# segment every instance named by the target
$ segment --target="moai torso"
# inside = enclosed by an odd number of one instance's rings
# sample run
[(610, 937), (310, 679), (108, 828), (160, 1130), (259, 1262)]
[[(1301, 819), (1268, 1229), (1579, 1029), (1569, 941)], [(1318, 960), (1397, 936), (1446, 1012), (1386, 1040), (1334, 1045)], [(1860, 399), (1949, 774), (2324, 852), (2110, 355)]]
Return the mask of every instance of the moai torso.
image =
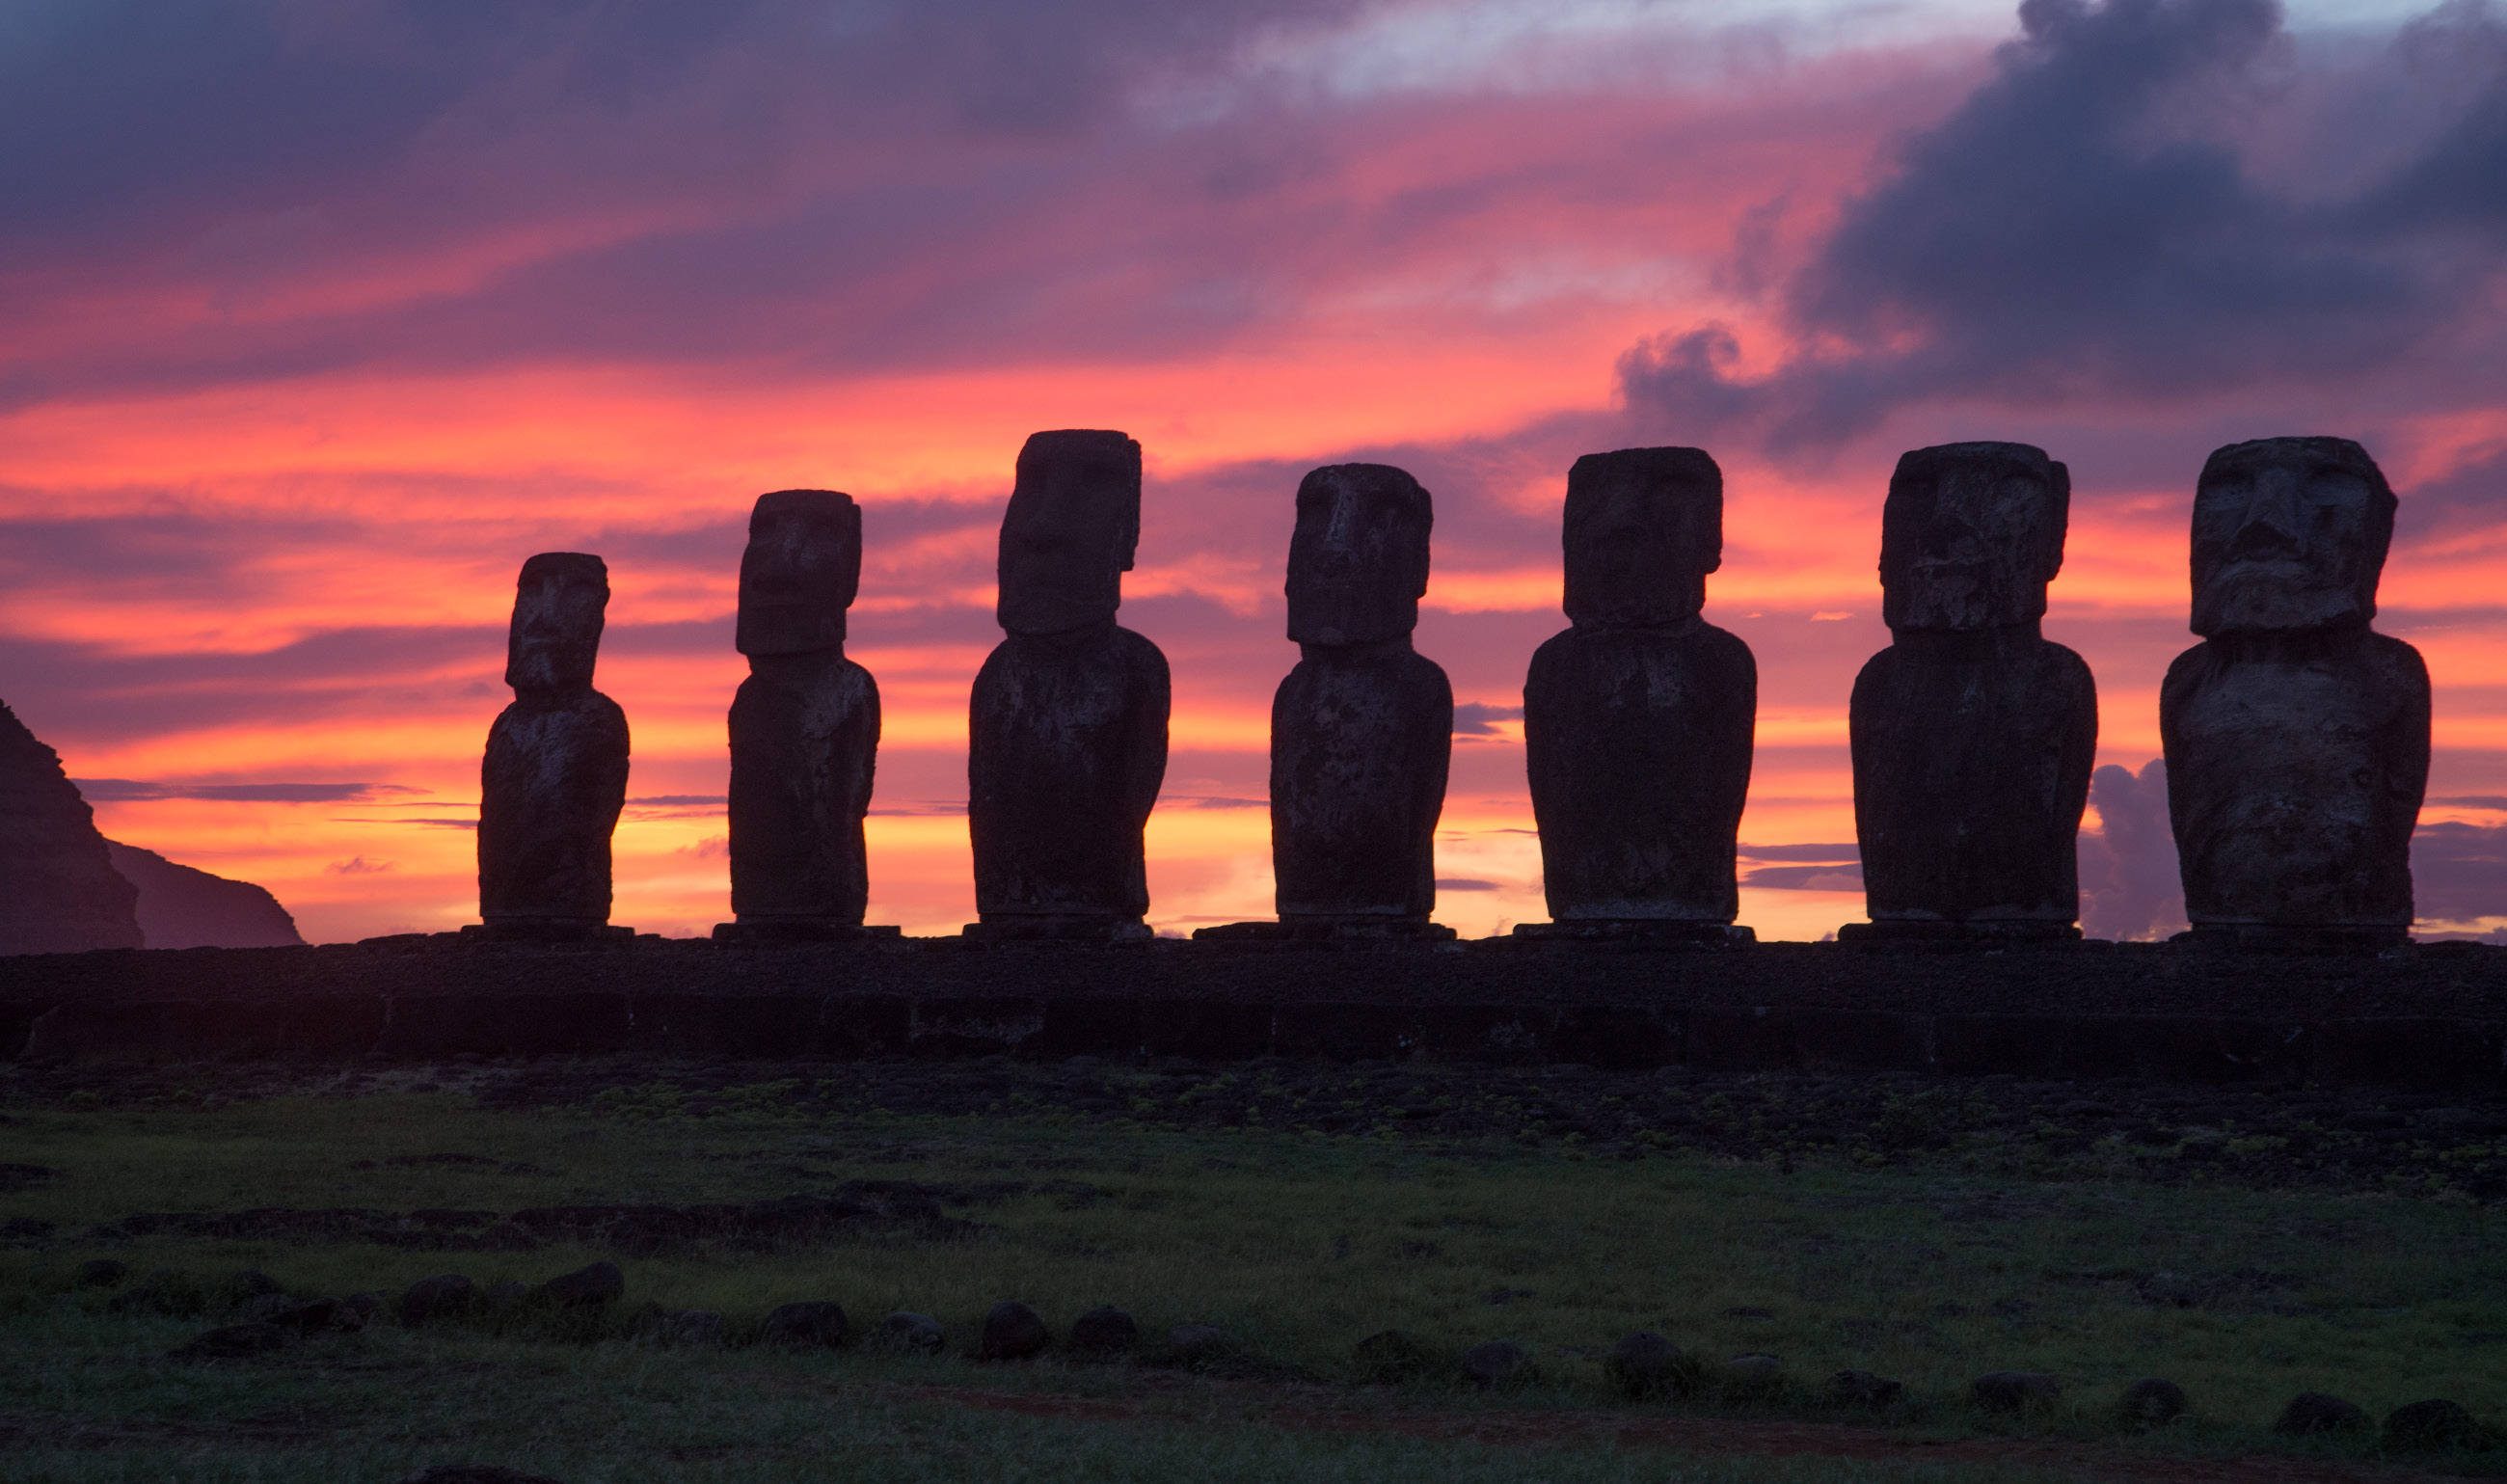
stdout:
[(2233, 446), (2212, 454), (2198, 489), (2193, 531), (2194, 629), (2207, 640), (2176, 659), (2162, 688), (2161, 723), (2188, 917), (2198, 932), (2321, 928), (2399, 941), (2414, 921), (2409, 850), (2429, 769), (2430, 690), (2425, 666), (2413, 646), (2368, 629), (2396, 503), (2380, 470), (2357, 444), (2330, 438), (2281, 438)]
[(1720, 564), (1722, 478), (1712, 459), (1698, 449), (1640, 449), (1581, 457), (1571, 471), (1564, 525), (1567, 612), (1576, 625), (1544, 643), (1533, 658), (1524, 691), (1527, 768), (1543, 855), (1547, 905), (1556, 921), (1729, 923), (1738, 911), (1734, 846), (1752, 763), (1757, 676), (1754, 659), (1742, 640), (1701, 619), (1705, 576)]
[(985, 928), (1014, 932), (1137, 933), (1148, 904), (1143, 840), (1165, 768), (1171, 688), (1166, 660), (1153, 643), (1114, 624), (1121, 572), (1131, 567), (1138, 530), (1141, 456), (1138, 444), (1118, 432), (1068, 431), (1035, 434), (1020, 453), (1017, 484), (1001, 531), (999, 616), (1007, 636), (981, 668), (970, 701), (969, 811), (977, 903)]
[(478, 851), (482, 919), (490, 926), (562, 930), (605, 924), (611, 908), (611, 838), (624, 802), (631, 745), (626, 718), (616, 704), (591, 687), (607, 595), (605, 566), (597, 556), (542, 553), (525, 562), (510, 631), (507, 680), (517, 695), (491, 727), (483, 764)]
[(831, 491), (788, 490), (759, 497), (742, 568), (738, 645), (752, 667), (730, 708), (730, 867), (733, 909), (742, 924), (797, 933), (860, 925), (869, 894), (863, 823), (871, 796), (880, 725), (880, 696), (871, 674), (843, 655), (846, 610), (858, 589), (861, 516), (851, 497)]
[(1910, 931), (2075, 936), (2078, 906), (2076, 839), (2096, 748), (2094, 682), (2080, 656), (2041, 635), (2047, 585), (2059, 570), (2068, 505), (2068, 471), (2030, 446), (1980, 442), (1920, 450), (1902, 457), (1885, 507), (1881, 575), (1893, 644), (1867, 663), (1854, 685), (1850, 715), (1857, 829), (1871, 925), (1840, 936), (1880, 938)]
[(1447, 778), (1452, 721), (1451, 691), (1443, 670), (1410, 647), (1418, 597), (1425, 592), (1432, 511), (1428, 492), (1403, 471), (1381, 465), (1340, 465), (1313, 470), (1300, 485), (1288, 576), (1290, 637), (1300, 643), (1301, 659), (1276, 692), (1272, 717), (1271, 812), (1277, 910), (1283, 920), (1424, 924), (1435, 904), (1434, 839)]

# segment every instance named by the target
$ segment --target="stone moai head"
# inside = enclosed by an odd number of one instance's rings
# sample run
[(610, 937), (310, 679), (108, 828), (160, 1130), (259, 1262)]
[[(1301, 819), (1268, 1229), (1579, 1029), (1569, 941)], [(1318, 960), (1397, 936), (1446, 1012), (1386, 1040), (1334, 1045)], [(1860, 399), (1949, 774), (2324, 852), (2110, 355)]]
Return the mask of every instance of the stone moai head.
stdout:
[(2232, 445), (2212, 452), (2199, 478), (2192, 522), (2192, 630), (2205, 638), (2238, 633), (2307, 631), (2373, 619), (2377, 587), (2389, 545), (2397, 500), (2376, 463), (2356, 442), (2332, 437), (2283, 437)]
[(2060, 570), (2068, 513), (2068, 468), (2033, 446), (1991, 441), (1928, 447), (1903, 454), (1893, 474), (1884, 507), (1880, 568), (1884, 621), (1894, 631), (1979, 631), (2029, 623), (2044, 617), (2048, 585)]
[(1006, 632), (1039, 635), (1066, 633), (1111, 619), (1120, 603), (1120, 574), (1133, 566), (1138, 537), (1142, 477), (1141, 445), (1120, 431), (1066, 430), (1036, 433), (1028, 439), (1018, 457), (1015, 487), (999, 531), (998, 621)]
[(740, 574), (737, 648), (745, 655), (758, 656), (816, 653), (840, 648), (846, 636), (846, 611), (857, 593), (861, 553), (860, 510), (849, 495), (834, 491), (795, 489), (764, 494), (754, 504)]
[(529, 558), (522, 568), (511, 621), (506, 683), (518, 692), (550, 692), (586, 689), (592, 684), (609, 593), (604, 562), (597, 556), (573, 553), (543, 553)]
[(1719, 466), (1704, 451), (1690, 448), (1649, 448), (1582, 455), (1570, 470), (1564, 516), (1565, 611), (1575, 625), (1610, 627), (1670, 624), (1697, 615), (1704, 603), (1706, 575), (1721, 566), (1723, 482)]
[(1288, 637), (1296, 642), (1339, 647), (1405, 636), (1417, 627), (1417, 602), (1427, 589), (1433, 511), (1430, 494), (1405, 471), (1387, 465), (1345, 464), (1313, 469), (1300, 484), (1287, 571)]

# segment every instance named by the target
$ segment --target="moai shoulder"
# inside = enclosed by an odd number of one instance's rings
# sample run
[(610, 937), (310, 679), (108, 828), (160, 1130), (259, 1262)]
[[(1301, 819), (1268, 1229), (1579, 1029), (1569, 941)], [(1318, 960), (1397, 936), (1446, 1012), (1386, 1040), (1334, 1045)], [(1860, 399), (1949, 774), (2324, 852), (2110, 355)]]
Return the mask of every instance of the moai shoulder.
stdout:
[(1122, 572), (1132, 568), (1139, 530), (1142, 464), (1139, 444), (1118, 431), (1068, 430), (1034, 434), (1019, 454), (1016, 485), (1000, 530), (998, 618), (1006, 635), (981, 668), (970, 698), (969, 815), (980, 923), (967, 928), (973, 936), (1137, 939), (1148, 936), (1144, 831), (1163, 780), (1172, 689), (1165, 658), (1150, 640), (1115, 625)]
[(2213, 452), (2198, 482), (2191, 539), (2192, 628), (2206, 640), (2178, 658), (2162, 685), (2161, 722), (2187, 910), (2198, 944), (2267, 947), (2378, 946), (2404, 940), (2414, 918), (2409, 850), (2428, 773), (2431, 697), (2426, 668), (2413, 646), (2370, 629), (2397, 502), (2381, 472), (2360, 445), (2338, 438), (2293, 436), (2233, 445)]
[(1840, 928), (1842, 940), (2012, 941), (2078, 938), (2077, 832), (2096, 749), (2094, 680), (2079, 655), (2041, 636), (2048, 586), (2060, 569), (2068, 511), (2069, 472), (2033, 446), (1986, 442), (1919, 449), (1901, 457), (1884, 507), (1880, 576), (1893, 644), (1869, 661), (1855, 682), (1850, 710), (1857, 829), (1871, 923)]
[(752, 670), (737, 692), (730, 713), (729, 847), (733, 923), (716, 925), (713, 936), (726, 941), (850, 939), (896, 931), (862, 927), (869, 887), (863, 823), (871, 796), (880, 728), (880, 700), (873, 676), (844, 654), (848, 609), (857, 593), (861, 556), (861, 512), (850, 495), (825, 490), (782, 490), (757, 498), (740, 572), (737, 644)]
[(506, 680), (516, 696), (491, 727), (483, 764), (478, 848), (483, 926), (488, 936), (567, 938), (628, 932), (605, 927), (611, 907), (611, 837), (624, 805), (631, 741), (624, 711), (592, 685), (608, 596), (605, 564), (595, 555), (552, 553), (532, 557), (522, 567), (510, 630)]
[(1757, 674), (1747, 644), (1701, 618), (1706, 579), (1722, 562), (1722, 471), (1703, 450), (1659, 447), (1584, 455), (1570, 470), (1563, 521), (1565, 609), (1573, 624), (1535, 652), (1525, 685), (1526, 758), (1552, 923), (1517, 926), (1525, 937), (1641, 937), (1715, 948), (1748, 941), (1748, 930), (1728, 927), (1738, 909), (1734, 844), (1752, 763)]
[(1435, 906), (1434, 835), (1445, 789), (1452, 724), (1452, 692), (1442, 670), (1413, 650), (1410, 639), (1428, 576), (1433, 508), (1429, 492), (1404, 471), (1386, 465), (1346, 464), (1311, 470), (1297, 491), (1287, 576), (1288, 636), (1300, 644), (1301, 658), (1275, 693), (1271, 730), (1270, 804), (1278, 923), (1238, 923), (1196, 933), (1196, 937), (1452, 937), (1428, 920)]

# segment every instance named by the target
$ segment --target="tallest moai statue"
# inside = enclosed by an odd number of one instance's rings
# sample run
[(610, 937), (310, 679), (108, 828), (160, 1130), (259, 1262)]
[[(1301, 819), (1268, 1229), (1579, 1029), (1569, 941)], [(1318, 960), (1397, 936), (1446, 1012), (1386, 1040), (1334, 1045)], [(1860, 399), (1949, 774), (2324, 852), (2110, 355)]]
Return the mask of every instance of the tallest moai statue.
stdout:
[(2231, 445), (2212, 453), (2199, 478), (2191, 526), (2192, 628), (2206, 640), (2176, 659), (2162, 687), (2161, 725), (2187, 912), (2198, 941), (2265, 946), (2403, 942), (2414, 918), (2409, 850), (2429, 769), (2431, 698), (2426, 667), (2412, 645), (2369, 629), (2397, 502), (2379, 467), (2357, 443), (2331, 437), (2286, 437)]
[(1893, 642), (1865, 665), (1852, 691), (1850, 718), (1856, 821), (1871, 923), (1841, 927), (1840, 940), (2078, 938), (2077, 834), (2094, 756), (2097, 720), (2093, 678), (2079, 655), (2041, 636), (2048, 586), (2061, 566), (2068, 510), (2069, 472), (2033, 446), (1980, 441), (1917, 450), (1899, 460), (1884, 506), (1880, 572)]

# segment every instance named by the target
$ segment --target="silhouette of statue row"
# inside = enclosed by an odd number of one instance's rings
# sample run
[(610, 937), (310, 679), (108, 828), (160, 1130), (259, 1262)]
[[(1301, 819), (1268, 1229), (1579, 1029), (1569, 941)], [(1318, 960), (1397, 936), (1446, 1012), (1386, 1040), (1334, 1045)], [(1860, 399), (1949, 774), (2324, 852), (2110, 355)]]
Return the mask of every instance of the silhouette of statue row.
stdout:
[[(2161, 723), (2187, 908), (2197, 939), (2248, 946), (2398, 942), (2413, 921), (2408, 851), (2428, 770), (2430, 687), (2416, 651), (2369, 628), (2397, 502), (2366, 452), (2341, 438), (2276, 438), (2220, 449), (2200, 473), (2192, 521), (2192, 628), (2204, 641), (2176, 659), (2162, 688)], [(2095, 686), (2082, 658), (2039, 632), (2067, 531), (2069, 471), (2025, 444), (1966, 442), (1906, 453), (1885, 497), (1879, 568), (1891, 641), (1857, 675), (1849, 714), (1856, 822), (1870, 921), (1839, 929), (1846, 940), (2007, 942), (2078, 938), (2075, 843), (2097, 741)], [(1525, 685), (1525, 752), (1552, 922), (1516, 927), (1524, 937), (1740, 944), (1735, 844), (1752, 764), (1757, 668), (1747, 645), (1700, 616), (1722, 551), (1722, 471), (1702, 450), (1670, 448), (1587, 454), (1570, 470), (1563, 523), (1567, 628), (1535, 652)], [(1147, 937), (1144, 836), (1166, 766), (1171, 681), (1158, 647), (1113, 622), (1140, 533), (1141, 447), (1121, 432), (1066, 429), (1028, 440), (999, 535), (998, 644), (974, 681), (969, 713), (968, 808), (980, 939)], [(1298, 487), (1288, 566), (1288, 633), (1301, 654), (1273, 700), (1269, 786), (1278, 920), (1200, 929), (1217, 940), (1452, 937), (1435, 923), (1434, 835), (1445, 790), (1453, 719), (1448, 680), (1411, 642), (1429, 571), (1432, 497), (1402, 469), (1350, 463), (1313, 470)], [(757, 500), (741, 570), (738, 644), (751, 666), (729, 712), (731, 922), (718, 939), (870, 937), (863, 833), (880, 727), (876, 682), (842, 651), (860, 563), (860, 511), (841, 492), (787, 489)], [(599, 557), (543, 553), (522, 568), (506, 677), (516, 694), (488, 740), (479, 834), (482, 933), (558, 939), (610, 934), (610, 839), (624, 801), (630, 741), (623, 712), (591, 685), (608, 587)]]

